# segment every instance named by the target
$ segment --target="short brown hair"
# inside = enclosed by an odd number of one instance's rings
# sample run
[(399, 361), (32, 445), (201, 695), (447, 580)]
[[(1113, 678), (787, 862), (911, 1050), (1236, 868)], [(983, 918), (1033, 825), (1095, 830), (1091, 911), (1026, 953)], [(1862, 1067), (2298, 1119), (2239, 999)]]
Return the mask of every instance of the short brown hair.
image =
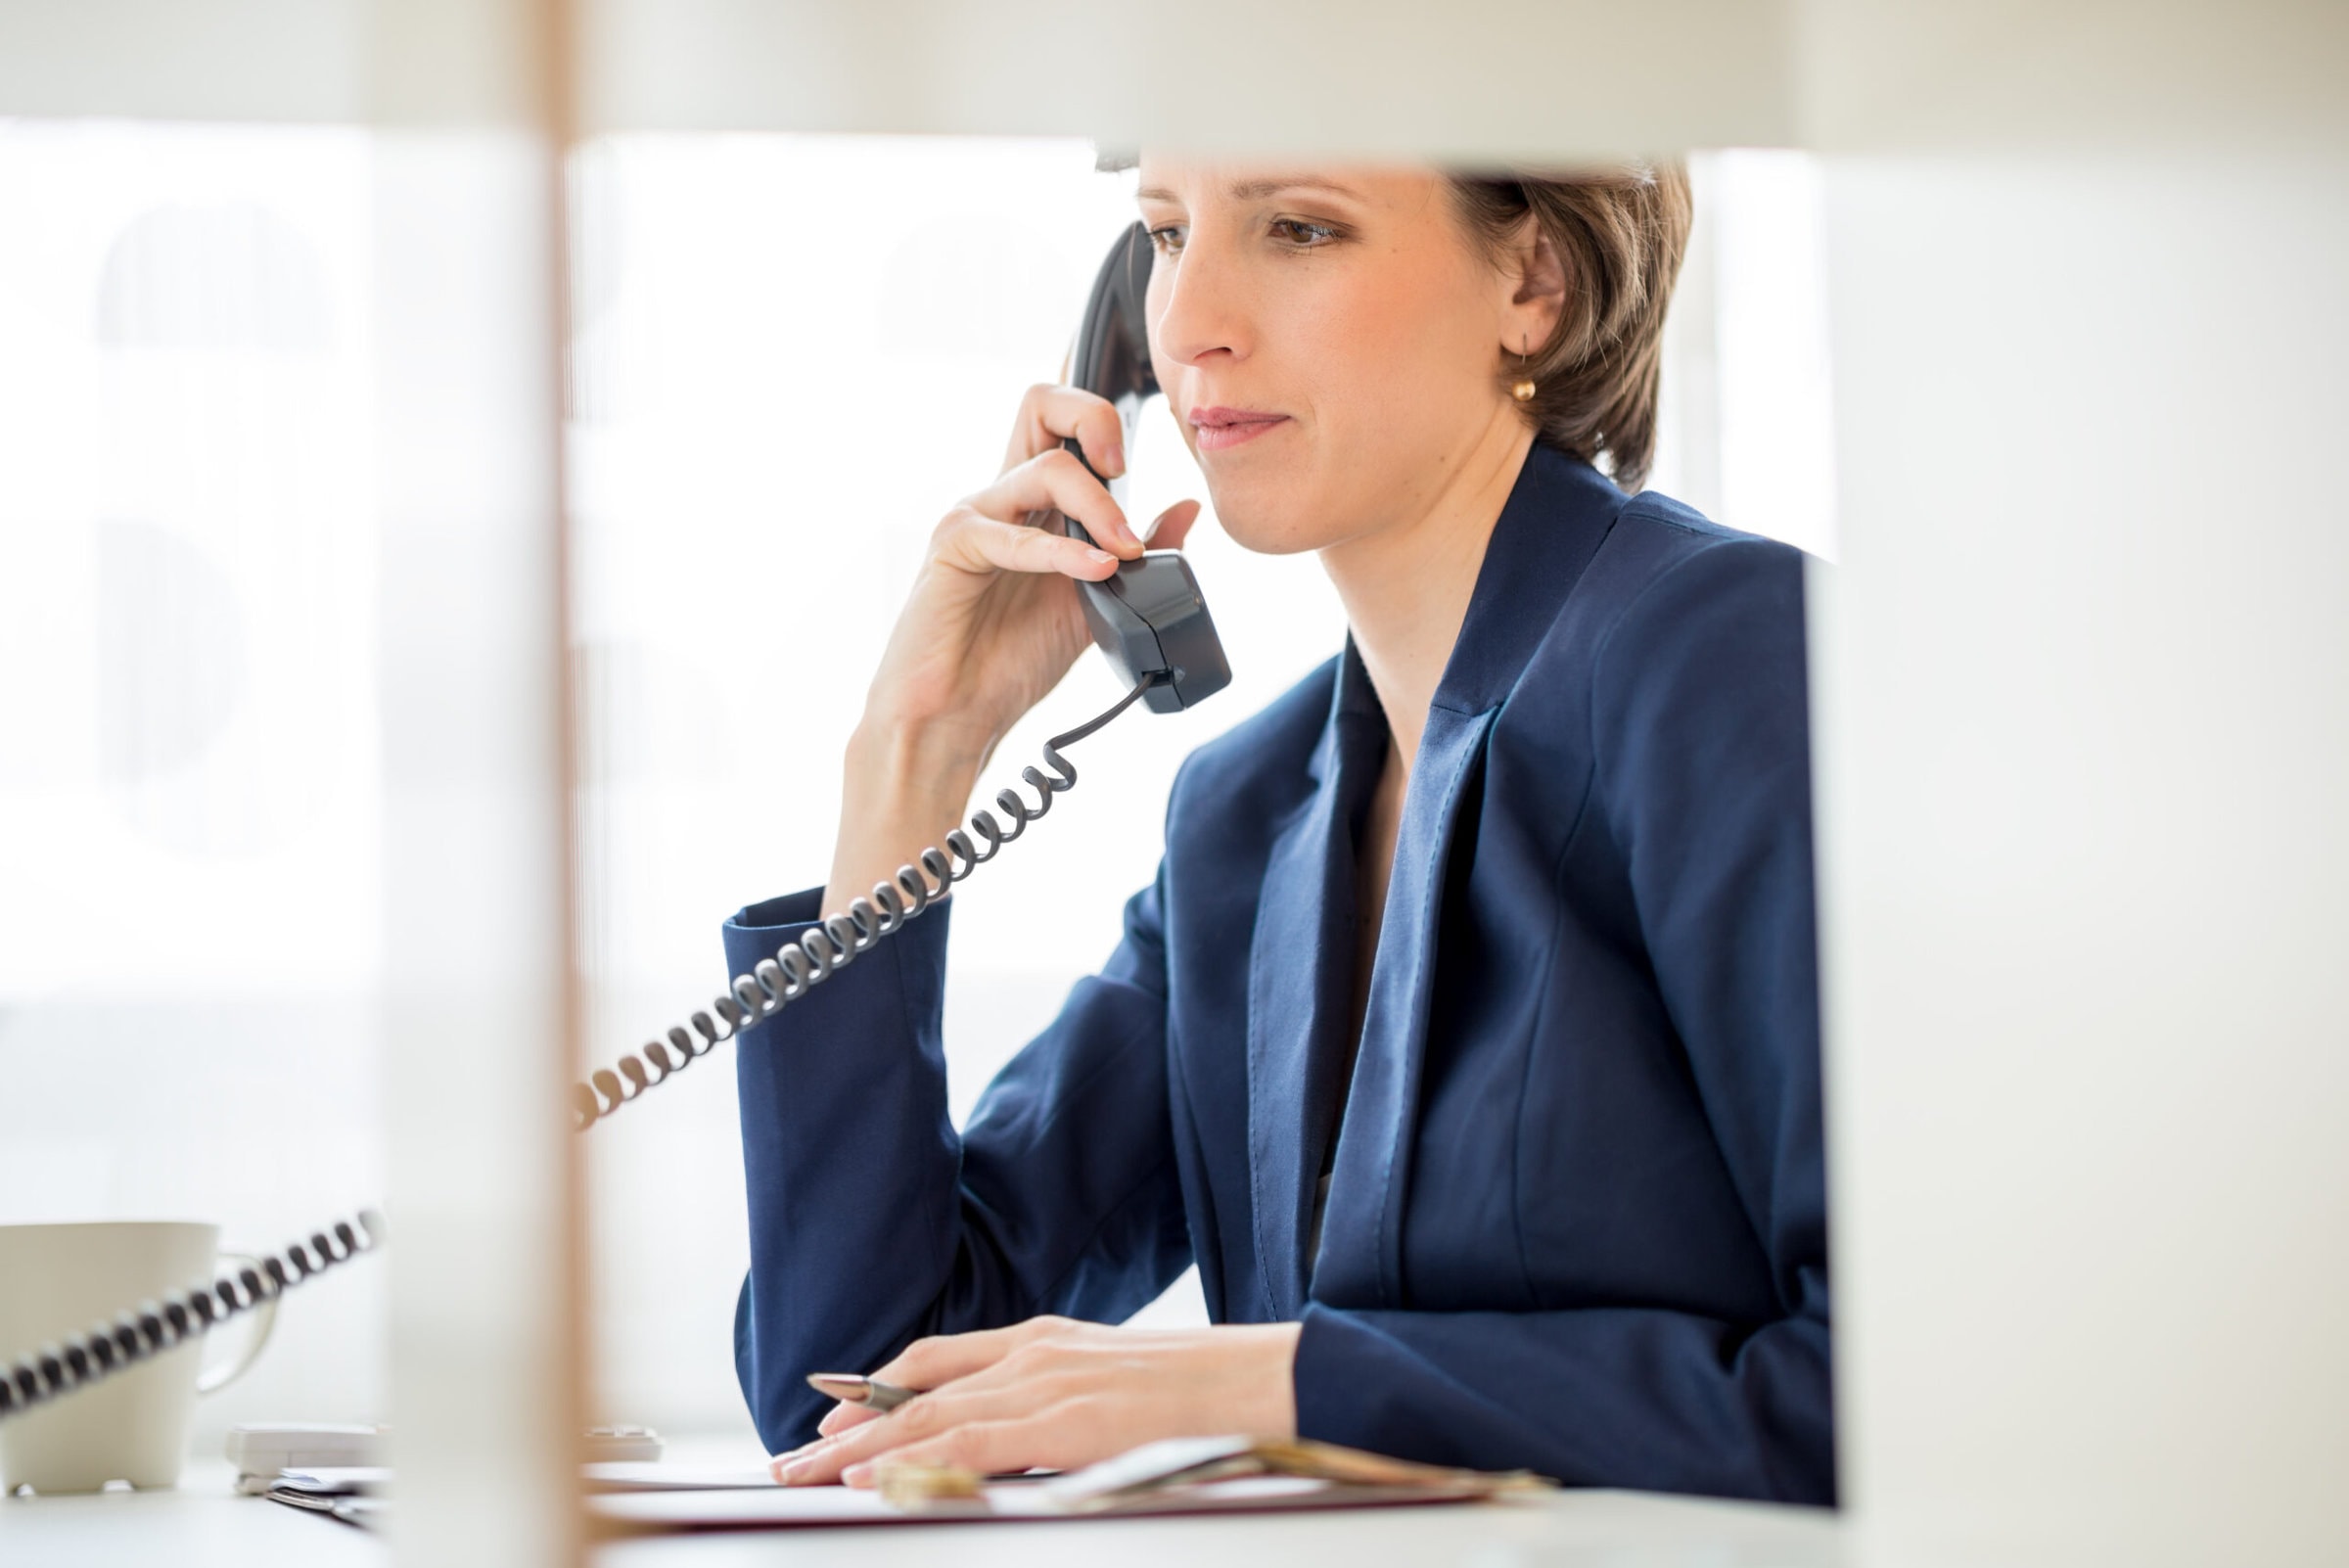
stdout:
[(1644, 481), (1654, 456), (1663, 324), (1691, 225), (1691, 201), (1684, 165), (1669, 162), (1559, 175), (1451, 176), (1456, 205), (1473, 241), (1497, 258), (1530, 216), (1547, 234), (1565, 269), (1567, 294), (1559, 325), (1548, 342), (1504, 371), (1504, 381), (1532, 379), (1538, 390), (1523, 407), (1542, 441), (1589, 463), (1605, 459), (1616, 484), (1635, 491)]

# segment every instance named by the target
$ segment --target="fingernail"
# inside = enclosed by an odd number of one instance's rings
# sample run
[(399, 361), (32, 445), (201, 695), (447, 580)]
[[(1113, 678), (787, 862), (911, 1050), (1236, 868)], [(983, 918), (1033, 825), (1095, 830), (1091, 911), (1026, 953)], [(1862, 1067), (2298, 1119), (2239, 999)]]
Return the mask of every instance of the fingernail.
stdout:
[(785, 1462), (778, 1462), (774, 1470), (775, 1479), (781, 1484), (789, 1486), (799, 1484), (800, 1480), (811, 1470), (811, 1460), (804, 1458)]
[(870, 1462), (854, 1464), (843, 1471), (841, 1478), (844, 1484), (852, 1487), (861, 1487), (869, 1480), (872, 1469)]
[(1114, 563), (1117, 559), (1114, 554), (1097, 549), (1087, 549), (1086, 555), (1088, 560), (1097, 565)]
[(1126, 464), (1122, 444), (1111, 444), (1105, 448), (1102, 455), (1105, 472), (1114, 477), (1123, 475)]

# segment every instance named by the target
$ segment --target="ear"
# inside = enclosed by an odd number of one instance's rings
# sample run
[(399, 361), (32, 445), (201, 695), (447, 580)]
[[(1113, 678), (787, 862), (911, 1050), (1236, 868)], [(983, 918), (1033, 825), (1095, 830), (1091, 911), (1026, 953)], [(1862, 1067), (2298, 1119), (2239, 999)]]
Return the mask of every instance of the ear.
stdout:
[(1553, 242), (1539, 222), (1529, 217), (1519, 240), (1513, 245), (1504, 271), (1511, 291), (1503, 311), (1502, 349), (1508, 354), (1537, 351), (1552, 338), (1564, 313), (1567, 285), (1565, 267)]

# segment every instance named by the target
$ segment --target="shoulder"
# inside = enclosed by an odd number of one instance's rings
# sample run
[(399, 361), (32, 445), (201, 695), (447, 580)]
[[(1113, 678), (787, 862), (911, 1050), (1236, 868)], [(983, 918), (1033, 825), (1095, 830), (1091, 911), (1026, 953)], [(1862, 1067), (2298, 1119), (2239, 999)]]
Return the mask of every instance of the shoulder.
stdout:
[(1603, 572), (1620, 607), (1628, 612), (1671, 577), (1683, 577), (1682, 584), (1722, 592), (1768, 583), (1800, 585), (1803, 556), (1794, 546), (1731, 529), (1668, 496), (1644, 490), (1628, 499), (1614, 529), (1592, 564), (1594, 572)]
[(1591, 466), (1537, 446), (1496, 534), (1478, 595), (1499, 614), (1487, 615), (1487, 630), (1515, 620), (1534, 654), (1519, 653), (1513, 673), (1555, 695), (1560, 685), (1586, 688), (1604, 647), (1649, 626), (1669, 637), (1672, 623), (1691, 615), (1705, 621), (1733, 612), (1772, 623), (1780, 632), (1800, 626), (1803, 557), (1791, 546), (1726, 527), (1687, 505), (1652, 489), (1627, 494)]
[(1642, 679), (1664, 668), (1711, 658), (1736, 659), (1770, 649), (1799, 653), (1802, 647), (1804, 556), (1792, 546), (1727, 527), (1669, 497), (1647, 490), (1627, 498), (1546, 638), (1553, 659), (1561, 655), (1599, 682)]
[(1699, 736), (1762, 724), (1793, 743), (1808, 724), (1802, 554), (1791, 546), (1727, 528), (1664, 495), (1642, 492), (1626, 498), (1524, 670), (1511, 706), (1527, 709), (1515, 725), (1531, 734), (1547, 724), (1589, 737), (1602, 756), (1634, 740), (1692, 745)]
[(1796, 768), (1808, 753), (1808, 685), (1803, 553), (1790, 545), (1726, 528), (1666, 497), (1643, 493), (1631, 499), (1592, 571), (1607, 563), (1607, 604), (1587, 653), (1592, 714), (1602, 756), (1668, 755), (1689, 762), (1703, 759), (1717, 779), (1781, 764)]

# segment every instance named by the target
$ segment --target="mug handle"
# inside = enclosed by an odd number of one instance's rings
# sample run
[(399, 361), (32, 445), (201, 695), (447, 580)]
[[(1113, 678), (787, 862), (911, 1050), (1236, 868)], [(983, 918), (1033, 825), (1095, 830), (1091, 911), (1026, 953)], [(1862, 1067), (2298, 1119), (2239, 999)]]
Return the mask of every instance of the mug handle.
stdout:
[[(234, 1360), (223, 1366), (207, 1369), (200, 1375), (196, 1387), (198, 1395), (208, 1395), (226, 1386), (241, 1376), (254, 1363), (273, 1330), (278, 1299), (272, 1296), (260, 1302), (247, 1316), (252, 1325), (247, 1341)], [(242, 1264), (258, 1268), (263, 1261), (248, 1254), (221, 1252), (218, 1256), (222, 1262)]]

